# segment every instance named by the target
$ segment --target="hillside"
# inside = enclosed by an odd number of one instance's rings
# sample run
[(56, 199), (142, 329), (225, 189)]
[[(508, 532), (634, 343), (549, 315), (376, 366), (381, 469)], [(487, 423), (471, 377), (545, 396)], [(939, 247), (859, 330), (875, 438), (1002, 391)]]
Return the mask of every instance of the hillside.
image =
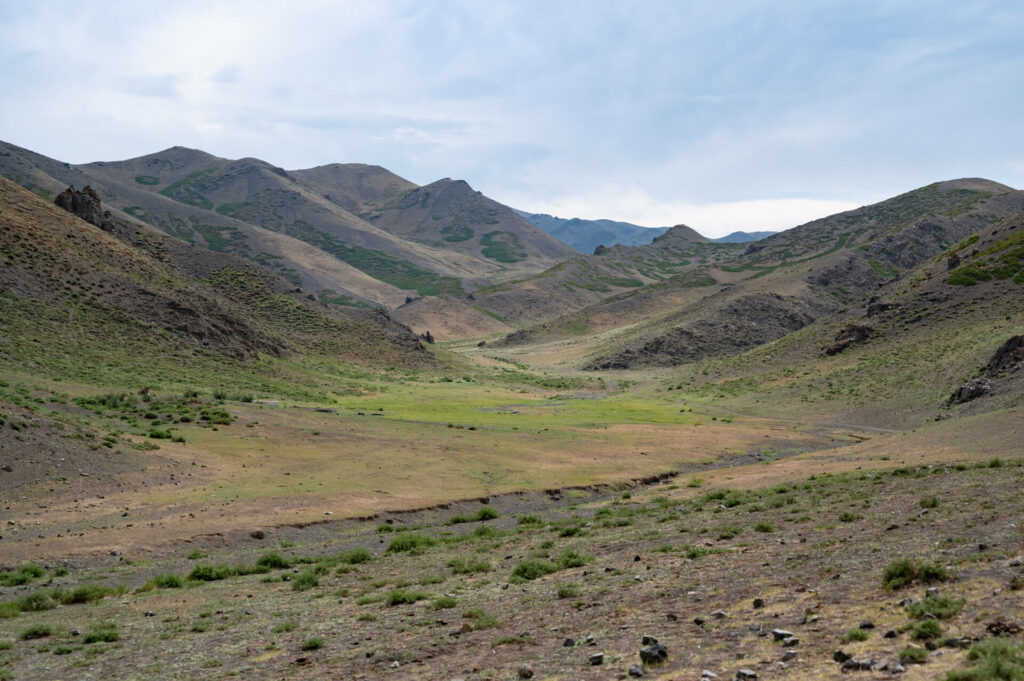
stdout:
[[(115, 367), (131, 373), (148, 362), (159, 375), (178, 365), (181, 369), (260, 361), (265, 357), (284, 357), (297, 354), (323, 355), (354, 363), (386, 361), (410, 367), (433, 363), (433, 359), (409, 331), (374, 311), (332, 309), (311, 299), (285, 280), (249, 260), (196, 247), (143, 226), (118, 220), (102, 211), (92, 192), (74, 194), (76, 212), (89, 218), (93, 225), (6, 180), (0, 180), (0, 256), (0, 302), (6, 327), (0, 338), (0, 355), (11, 365), (93, 375)], [(117, 353), (111, 353), (110, 339), (117, 339)]]
[(414, 242), (439, 248), (445, 248), (500, 264), (511, 271), (536, 271), (553, 265), (576, 254), (575, 250), (535, 227), (511, 209), (492, 200), (473, 190), (467, 183), (446, 178), (423, 187), (418, 187), (381, 204), (364, 215), (369, 222), (384, 231)]
[[(612, 339), (594, 336), (588, 368), (596, 369), (677, 365), (713, 355), (739, 351), (786, 335), (860, 298), (882, 283), (905, 272), (998, 219), (1024, 209), (1024, 194), (984, 180), (961, 180), (930, 185), (880, 203), (818, 220), (750, 244), (711, 244), (704, 249), (720, 249), (715, 262), (706, 262), (700, 274), (707, 277), (706, 294), (668, 313), (640, 321)], [(603, 300), (524, 332), (548, 340), (599, 330), (601, 325), (586, 320), (606, 316)], [(625, 293), (607, 301), (616, 308), (648, 306), (652, 297), (674, 296), (672, 282), (658, 288)], [(587, 351), (585, 341), (577, 350), (579, 358)]]
[(667, 280), (687, 272), (686, 281), (699, 286), (710, 281), (705, 274), (707, 268), (728, 255), (737, 246), (711, 244), (689, 227), (680, 224), (657, 238), (648, 247), (618, 246), (599, 249), (596, 254), (578, 256), (537, 275), (480, 289), (471, 295), (473, 303), (511, 326), (521, 327), (549, 320), (598, 302), (616, 294)]
[[(421, 192), (410, 206), (395, 201), (419, 187), (381, 168), (356, 164), (337, 164), (290, 172), (257, 159), (226, 160), (198, 150), (176, 147), (134, 159), (73, 166), (0, 142), (0, 174), (50, 199), (69, 185), (94, 187), (104, 198), (107, 207), (123, 220), (144, 222), (172, 236), (209, 249), (251, 259), (272, 268), (296, 285), (324, 300), (339, 305), (397, 307), (410, 295), (447, 295), (459, 297), (479, 285), (541, 271), (574, 252), (505, 208), (469, 189), (464, 183), (451, 183), (452, 191), (440, 193), (441, 203), (425, 212), (420, 206)], [(427, 238), (417, 224), (438, 225), (442, 219), (462, 230), (480, 232), (474, 239)], [(381, 229), (363, 217), (385, 215), (388, 229)], [(382, 204), (389, 206), (383, 214), (373, 212)]]

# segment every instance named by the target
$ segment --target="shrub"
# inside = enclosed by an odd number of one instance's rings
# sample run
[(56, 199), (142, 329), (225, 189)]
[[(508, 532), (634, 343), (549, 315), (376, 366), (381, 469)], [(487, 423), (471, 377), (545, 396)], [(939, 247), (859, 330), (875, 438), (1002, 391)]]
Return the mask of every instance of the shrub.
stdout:
[(117, 592), (114, 589), (97, 584), (85, 584), (77, 587), (73, 590), (69, 592), (55, 590), (51, 597), (63, 604), (79, 604), (99, 601), (103, 598)]
[(919, 503), (922, 509), (932, 509), (938, 507), (939, 503), (939, 499), (934, 496), (926, 497), (921, 499)]
[(153, 580), (154, 586), (167, 589), (180, 588), (183, 586), (183, 581), (181, 577), (175, 574), (165, 574), (161, 575), (157, 575)]
[(854, 522), (863, 518), (863, 516), (859, 514), (851, 512), (844, 512), (839, 515), (839, 520), (842, 522)]
[(298, 591), (305, 591), (319, 586), (318, 571), (314, 568), (305, 568), (292, 581), (292, 589)]
[(719, 540), (725, 540), (733, 538), (742, 532), (742, 527), (727, 525), (717, 528), (718, 535), (717, 536)]
[(976, 663), (965, 670), (955, 670), (948, 673), (945, 681), (1024, 681), (1024, 646), (1016, 645), (1009, 641), (994, 639), (986, 639), (971, 647), (967, 655), (967, 660)]
[(842, 643), (858, 642), (868, 640), (868, 635), (867, 631), (860, 629), (850, 629), (841, 638)]
[(47, 591), (37, 591), (24, 595), (15, 601), (21, 611), (27, 612), (42, 611), (54, 608), (56, 604)]
[(499, 517), (499, 513), (491, 506), (484, 506), (478, 510), (474, 517), (478, 521), (487, 521), (495, 519)]
[(40, 567), (34, 564), (30, 563), (22, 566), (15, 572), (8, 572), (0, 573), (0, 586), (16, 586), (23, 585), (40, 578), (45, 575), (45, 571)]
[(292, 566), (292, 562), (278, 553), (276, 552), (266, 552), (257, 560), (256, 565), (261, 567), (265, 567), (269, 569), (285, 569)]
[(905, 663), (919, 664), (923, 664), (927, 661), (928, 652), (926, 649), (914, 646), (908, 646), (900, 652), (900, 660)]
[(83, 642), (87, 644), (102, 642), (113, 642), (119, 640), (120, 636), (113, 622), (104, 622), (91, 628), (83, 638)]
[(52, 632), (49, 626), (44, 624), (35, 624), (24, 629), (20, 635), (21, 640), (29, 640), (42, 638), (50, 636)]
[(188, 576), (188, 580), (193, 581), (215, 581), (225, 579), (234, 576), (236, 572), (230, 565), (223, 564), (217, 565), (198, 565), (192, 570)]
[(543, 524), (543, 522), (539, 516), (527, 514), (529, 515), (522, 515), (517, 518), (517, 525), (522, 526), (538, 526)]
[(457, 598), (450, 596), (443, 596), (435, 599), (432, 603), (432, 608), (437, 610), (441, 609), (454, 608), (457, 604)]
[(373, 561), (373, 554), (367, 549), (363, 547), (360, 547), (344, 553), (340, 556), (340, 562), (351, 565), (369, 562)]
[(463, 617), (474, 620), (473, 626), (474, 630), (480, 630), (492, 628), (498, 626), (498, 621), (495, 617), (480, 610), (471, 610), (463, 613)]
[(437, 541), (430, 537), (410, 532), (402, 532), (392, 539), (387, 550), (388, 553), (392, 553), (403, 552), (415, 554), (421, 553), (425, 549), (436, 545)]
[(481, 539), (492, 538), (502, 536), (503, 533), (490, 526), (483, 525), (473, 529), (472, 535), (474, 538)]
[(758, 532), (767, 533), (771, 533), (775, 531), (775, 528), (773, 524), (767, 521), (758, 521), (754, 526), (754, 530)]
[(539, 578), (557, 571), (558, 567), (554, 564), (548, 561), (540, 559), (530, 559), (519, 562), (512, 571), (510, 580), (514, 583), (521, 583)]
[(951, 619), (960, 613), (964, 604), (964, 600), (951, 598), (940, 596), (929, 596), (922, 600), (912, 603), (908, 608), (908, 613), (913, 617), (917, 619), (922, 619), (929, 614), (939, 619)]
[(18, 617), (21, 611), (21, 610), (17, 602), (10, 601), (6, 602), (0, 603), (0, 619), (8, 619)]
[(395, 606), (403, 604), (411, 604), (421, 600), (429, 599), (431, 594), (419, 591), (406, 591), (402, 589), (394, 589), (388, 593), (385, 599), (385, 603), (389, 606)]
[(276, 625), (272, 628), (272, 633), (286, 633), (292, 631), (297, 628), (298, 624), (293, 621), (285, 621), (287, 622), (282, 622)]
[(323, 646), (324, 643), (322, 638), (318, 637), (313, 637), (306, 640), (301, 646), (301, 650), (306, 651), (311, 651), (319, 649)]
[(942, 628), (938, 621), (934, 619), (925, 619), (917, 624), (912, 631), (912, 638), (916, 640), (930, 640), (938, 638), (942, 633)]
[(557, 587), (556, 592), (557, 599), (573, 598), (579, 596), (579, 588), (574, 584), (562, 584)]
[(884, 568), (882, 578), (883, 587), (889, 590), (898, 589), (918, 581), (925, 583), (945, 581), (949, 578), (947, 571), (942, 566), (905, 557), (892, 561)]
[(205, 558), (207, 554), (201, 550), (196, 549), (189, 552), (187, 558), (191, 560), (195, 560)]
[(448, 565), (452, 569), (454, 574), (470, 574), (480, 572), (486, 572), (490, 570), (491, 566), (489, 562), (485, 560), (468, 560), (461, 558), (449, 560)]
[(556, 561), (556, 567), (560, 570), (584, 566), (592, 560), (591, 556), (582, 555), (572, 549), (566, 549), (560, 553)]

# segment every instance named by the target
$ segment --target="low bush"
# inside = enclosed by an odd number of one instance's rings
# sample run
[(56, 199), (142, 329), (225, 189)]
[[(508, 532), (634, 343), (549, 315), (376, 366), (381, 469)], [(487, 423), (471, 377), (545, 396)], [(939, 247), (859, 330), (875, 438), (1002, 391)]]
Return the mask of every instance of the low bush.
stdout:
[(319, 586), (318, 571), (314, 568), (305, 568), (292, 580), (292, 589), (296, 591), (305, 591)]
[(923, 619), (927, 614), (939, 619), (951, 619), (957, 615), (962, 611), (964, 604), (964, 600), (945, 597), (943, 596), (929, 596), (922, 600), (912, 603), (908, 608), (908, 613), (913, 617), (917, 619)]
[(480, 572), (486, 572), (490, 570), (491, 566), (489, 562), (485, 560), (469, 560), (461, 558), (449, 560), (448, 565), (452, 569), (454, 574), (470, 574)]
[(942, 566), (924, 561), (903, 557), (890, 562), (883, 570), (882, 581), (883, 587), (891, 591), (911, 584), (915, 582), (928, 583), (941, 582), (949, 579), (948, 573)]
[(926, 649), (914, 646), (907, 646), (900, 652), (900, 660), (904, 663), (923, 664), (927, 661), (928, 653)]
[(360, 547), (344, 553), (340, 556), (340, 562), (351, 565), (369, 562), (373, 561), (373, 554), (367, 549), (363, 547)]
[(415, 603), (421, 600), (425, 600), (431, 597), (429, 593), (418, 591), (408, 591), (401, 589), (393, 589), (385, 598), (385, 603), (389, 606), (395, 606), (403, 604), (410, 604)]
[(510, 580), (514, 583), (521, 583), (534, 580), (557, 571), (558, 567), (549, 561), (535, 558), (522, 561), (516, 565), (511, 574)]
[(997, 639), (986, 639), (971, 647), (967, 655), (967, 661), (973, 663), (968, 669), (951, 671), (947, 674), (946, 681), (1024, 681), (1024, 646), (1009, 641)]
[(942, 628), (938, 621), (934, 619), (925, 619), (913, 627), (911, 634), (912, 638), (916, 640), (932, 640), (938, 638), (942, 633)]
[(261, 567), (265, 567), (269, 569), (286, 569), (292, 567), (292, 562), (278, 553), (276, 552), (266, 552), (257, 560), (256, 565)]
[(87, 644), (102, 642), (113, 642), (119, 640), (120, 636), (113, 622), (104, 622), (94, 626), (87, 631), (83, 638), (83, 642)]
[(318, 637), (313, 637), (306, 640), (301, 646), (301, 650), (306, 651), (311, 651), (319, 649), (323, 647), (324, 643), (322, 638)]
[(423, 552), (424, 550), (437, 544), (436, 540), (430, 537), (410, 532), (402, 532), (393, 538), (387, 549), (387, 553), (397, 553), (402, 552), (416, 554)]
[(450, 596), (443, 596), (433, 600), (431, 605), (434, 610), (453, 608), (457, 605), (457, 598)]
[(37, 565), (30, 563), (20, 566), (17, 571), (0, 573), (0, 586), (4, 587), (24, 585), (42, 577), (45, 575), (45, 570)]
[(225, 579), (236, 575), (236, 570), (232, 567), (225, 564), (219, 564), (217, 565), (197, 565), (190, 573), (187, 578), (191, 581), (215, 581)]
[(858, 642), (864, 641), (868, 639), (868, 632), (861, 629), (850, 629), (840, 639), (843, 643)]
[(24, 629), (20, 635), (21, 640), (30, 640), (48, 637), (52, 634), (52, 630), (48, 625), (42, 624), (35, 624)]

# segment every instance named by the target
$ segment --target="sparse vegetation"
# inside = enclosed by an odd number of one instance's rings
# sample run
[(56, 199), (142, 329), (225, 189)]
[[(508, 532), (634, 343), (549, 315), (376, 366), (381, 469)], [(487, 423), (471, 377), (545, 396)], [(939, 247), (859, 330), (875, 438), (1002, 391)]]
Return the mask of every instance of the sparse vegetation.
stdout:
[(933, 563), (909, 558), (900, 558), (889, 563), (884, 569), (882, 577), (882, 585), (889, 590), (895, 590), (909, 585), (915, 582), (919, 582), (927, 584), (946, 581), (949, 577), (947, 570), (943, 567)]

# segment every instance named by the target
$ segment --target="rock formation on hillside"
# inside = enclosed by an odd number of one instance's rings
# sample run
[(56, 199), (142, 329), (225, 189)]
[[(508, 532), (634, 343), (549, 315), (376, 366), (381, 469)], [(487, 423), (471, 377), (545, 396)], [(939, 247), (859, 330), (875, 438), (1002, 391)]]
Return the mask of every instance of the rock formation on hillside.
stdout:
[(71, 185), (57, 196), (54, 201), (55, 205), (98, 227), (106, 229), (110, 222), (110, 213), (103, 211), (99, 195), (91, 186), (87, 185), (80, 191)]

